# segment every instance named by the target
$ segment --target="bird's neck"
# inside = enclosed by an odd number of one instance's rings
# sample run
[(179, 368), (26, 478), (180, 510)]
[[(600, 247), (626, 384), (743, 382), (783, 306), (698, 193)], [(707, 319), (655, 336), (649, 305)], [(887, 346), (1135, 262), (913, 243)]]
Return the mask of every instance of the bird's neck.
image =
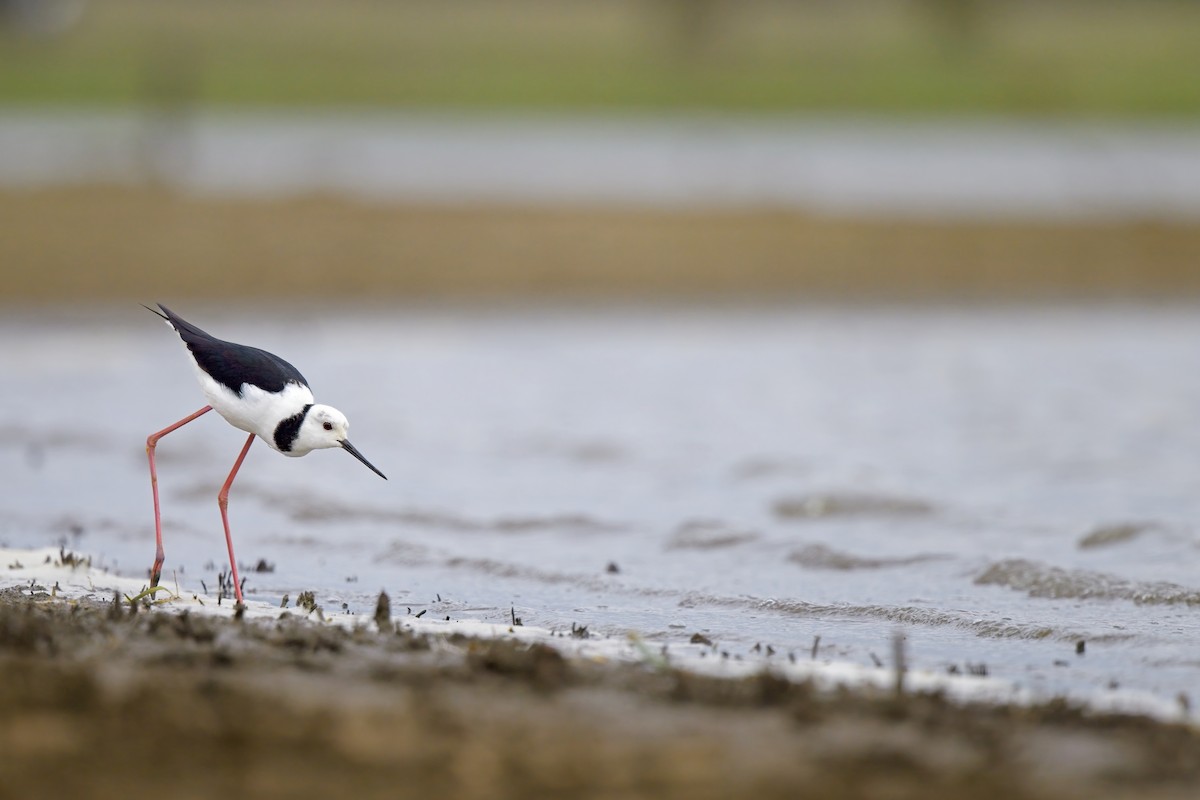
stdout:
[(303, 406), (301, 410), (295, 414), (280, 421), (276, 427), (273, 436), (275, 446), (280, 451), (286, 453), (291, 451), (298, 437), (305, 418), (313, 404), (309, 403)]

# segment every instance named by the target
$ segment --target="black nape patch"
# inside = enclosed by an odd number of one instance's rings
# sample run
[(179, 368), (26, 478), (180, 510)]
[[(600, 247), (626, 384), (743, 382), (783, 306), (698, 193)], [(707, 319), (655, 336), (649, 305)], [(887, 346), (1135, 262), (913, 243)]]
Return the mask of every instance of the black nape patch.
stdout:
[(298, 436), (300, 428), (308, 412), (312, 408), (312, 404), (306, 404), (300, 412), (281, 421), (275, 429), (273, 436), (276, 447), (282, 452), (290, 452), (295, 441)]

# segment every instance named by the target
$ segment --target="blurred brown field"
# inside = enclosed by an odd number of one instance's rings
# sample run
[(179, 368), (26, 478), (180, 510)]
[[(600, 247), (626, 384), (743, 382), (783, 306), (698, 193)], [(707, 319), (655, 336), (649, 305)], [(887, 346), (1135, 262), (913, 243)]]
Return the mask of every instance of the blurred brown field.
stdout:
[(162, 189), (95, 187), (0, 192), (0, 267), (4, 275), (2, 302), (178, 297), (289, 299), (453, 299), (574, 296), (599, 298), (853, 300), (1143, 298), (1200, 296), (1200, 224), (1189, 222), (925, 222), (817, 217), (790, 211), (679, 211), (589, 208), (453, 207), (373, 204), (328, 196), (259, 200), (189, 196)]

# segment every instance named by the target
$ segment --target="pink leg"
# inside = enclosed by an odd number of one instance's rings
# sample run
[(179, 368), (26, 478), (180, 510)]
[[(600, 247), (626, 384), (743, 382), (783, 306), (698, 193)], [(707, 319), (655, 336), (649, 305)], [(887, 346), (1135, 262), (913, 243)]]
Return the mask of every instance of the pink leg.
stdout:
[(228, 494), (235, 477), (241, 466), (255, 438), (255, 434), (250, 434), (235, 463), (226, 481), (218, 495), (218, 502), (220, 509), (226, 537), (235, 592), (239, 604), (243, 603), (242, 591), (236, 563), (227, 514)]
[(152, 488), (155, 523), (156, 545), (156, 557), (151, 573), (151, 587), (158, 586), (164, 557), (162, 537), (160, 508), (155, 458), (155, 449), (158, 439), (201, 416), (211, 410), (211, 406), (206, 406), (198, 411), (166, 428), (150, 435), (147, 439), (146, 451), (148, 456)]

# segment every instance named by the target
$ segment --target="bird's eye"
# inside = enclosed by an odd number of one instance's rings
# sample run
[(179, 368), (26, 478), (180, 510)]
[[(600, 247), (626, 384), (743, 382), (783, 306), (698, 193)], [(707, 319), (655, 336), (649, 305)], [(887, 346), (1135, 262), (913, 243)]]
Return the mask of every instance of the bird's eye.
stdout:
[(328, 422), (324, 422), (323, 425), (324, 430), (328, 431), (332, 430), (333, 426), (332, 423)]

